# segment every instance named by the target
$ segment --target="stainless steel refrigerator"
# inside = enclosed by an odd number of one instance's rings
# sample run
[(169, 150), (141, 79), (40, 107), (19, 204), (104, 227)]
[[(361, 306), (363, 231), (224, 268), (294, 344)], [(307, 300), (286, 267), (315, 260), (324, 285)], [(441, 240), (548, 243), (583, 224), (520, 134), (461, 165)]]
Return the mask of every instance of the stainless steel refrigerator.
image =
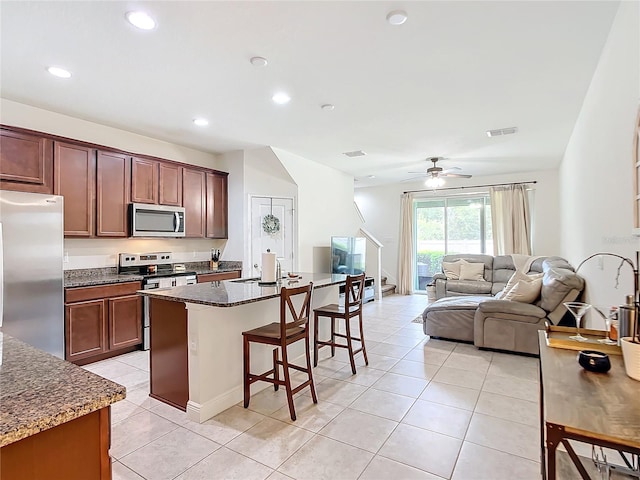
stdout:
[(0, 190), (0, 331), (64, 359), (65, 334), (63, 292), (63, 202), (62, 196), (6, 191)]

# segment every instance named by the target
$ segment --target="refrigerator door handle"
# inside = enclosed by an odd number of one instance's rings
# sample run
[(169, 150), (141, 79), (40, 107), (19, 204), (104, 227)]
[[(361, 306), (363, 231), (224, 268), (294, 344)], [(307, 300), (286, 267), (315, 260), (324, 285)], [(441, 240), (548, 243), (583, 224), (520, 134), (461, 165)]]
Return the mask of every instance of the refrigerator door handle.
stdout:
[(0, 222), (0, 327), (2, 327), (3, 316), (4, 292), (4, 267), (3, 262), (4, 264), (3, 251), (3, 237), (2, 222)]

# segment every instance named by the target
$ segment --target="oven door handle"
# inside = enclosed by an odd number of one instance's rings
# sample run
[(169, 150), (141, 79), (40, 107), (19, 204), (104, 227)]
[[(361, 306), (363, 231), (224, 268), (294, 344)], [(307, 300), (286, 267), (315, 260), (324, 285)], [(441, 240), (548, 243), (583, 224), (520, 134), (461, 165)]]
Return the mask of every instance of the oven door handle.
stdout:
[(179, 212), (174, 212), (174, 232), (176, 233), (180, 231), (181, 220), (180, 217)]

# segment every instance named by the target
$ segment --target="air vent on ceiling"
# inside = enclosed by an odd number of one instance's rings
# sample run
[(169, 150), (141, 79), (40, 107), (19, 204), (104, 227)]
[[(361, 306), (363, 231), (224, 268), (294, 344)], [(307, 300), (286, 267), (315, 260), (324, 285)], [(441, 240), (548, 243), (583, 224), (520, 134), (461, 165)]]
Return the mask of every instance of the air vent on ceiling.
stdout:
[(366, 154), (364, 151), (360, 150), (356, 151), (346, 152), (342, 153), (346, 156), (350, 157), (350, 158), (362, 156), (365, 156)]
[(493, 137), (497, 136), (514, 134), (518, 132), (518, 128), (516, 127), (510, 127), (506, 128), (492, 130), (489, 130), (486, 132), (488, 137)]

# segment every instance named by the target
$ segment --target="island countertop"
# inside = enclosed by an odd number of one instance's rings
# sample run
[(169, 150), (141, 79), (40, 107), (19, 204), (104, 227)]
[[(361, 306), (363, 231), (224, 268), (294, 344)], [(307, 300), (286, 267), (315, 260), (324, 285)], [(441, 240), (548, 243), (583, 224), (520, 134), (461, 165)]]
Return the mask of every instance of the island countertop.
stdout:
[(0, 333), (0, 353), (2, 360), (0, 367), (0, 448), (4, 446), (93, 412), (125, 398), (126, 388), (24, 343), (6, 334)]
[(268, 285), (261, 285), (256, 279), (242, 279), (203, 283), (183, 286), (166, 289), (156, 289), (139, 291), (139, 295), (177, 302), (200, 304), (218, 307), (230, 307), (257, 302), (273, 298), (279, 297), (281, 287), (293, 288), (307, 285), (312, 281), (315, 289), (340, 284), (346, 281), (347, 276), (342, 274), (314, 273), (300, 273), (299, 278), (291, 279), (287, 278), (278, 284)]

